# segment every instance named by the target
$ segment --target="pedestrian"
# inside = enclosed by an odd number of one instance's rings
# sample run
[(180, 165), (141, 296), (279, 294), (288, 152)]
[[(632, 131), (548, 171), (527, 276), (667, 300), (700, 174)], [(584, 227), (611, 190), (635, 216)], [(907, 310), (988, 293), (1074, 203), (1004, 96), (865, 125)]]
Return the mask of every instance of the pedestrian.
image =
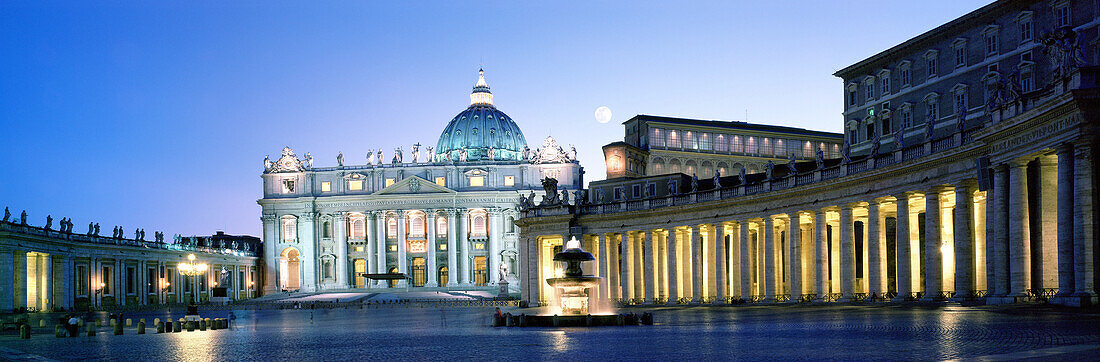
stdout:
[(67, 322), (66, 326), (69, 333), (70, 337), (77, 337), (78, 333), (79, 320), (75, 315), (71, 315)]

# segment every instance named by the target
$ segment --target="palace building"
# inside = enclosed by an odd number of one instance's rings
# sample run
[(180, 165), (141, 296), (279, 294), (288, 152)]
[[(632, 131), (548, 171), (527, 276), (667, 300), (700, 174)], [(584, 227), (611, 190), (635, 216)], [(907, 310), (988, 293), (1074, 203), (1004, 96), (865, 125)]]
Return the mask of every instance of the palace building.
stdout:
[(517, 122), (494, 106), (492, 93), (481, 72), (470, 96), (470, 104), (444, 127), (436, 145), (422, 154), (419, 144), (413, 145), (408, 156), (399, 148), (387, 159), (383, 150), (368, 155), (366, 165), (345, 165), (342, 153), (334, 166), (314, 166), (311, 154), (301, 160), (288, 146), (277, 161), (264, 161), (262, 213), (266, 268), (265, 294), (283, 290), (299, 291), (348, 290), (371, 287), (368, 283), (377, 283), (376, 287), (405, 287), (405, 280), (369, 280), (368, 274), (404, 275), (413, 287), (473, 287), (497, 285), (502, 273), (514, 284), (518, 279), (518, 229), (515, 225), (521, 202), (545, 195), (543, 179), (555, 179), (564, 194), (582, 188), (583, 170), (572, 151), (566, 151), (548, 136), (541, 145), (531, 150)]
[[(653, 163), (637, 157), (632, 177), (657, 178), (662, 192), (642, 193), (642, 197), (590, 199), (588, 203), (528, 207), (519, 220), (522, 298), (532, 304), (552, 303), (555, 292), (543, 280), (560, 272), (552, 259), (565, 241), (575, 237), (597, 258), (590, 273), (602, 277), (598, 298), (625, 304), (866, 301), (883, 302), (960, 300), (991, 303), (1043, 301), (1076, 306), (1097, 304), (1098, 258), (1096, 175), (1096, 126), (1100, 119), (1100, 41), (1097, 37), (1100, 13), (1094, 1), (997, 1), (836, 72), (844, 82), (844, 143), (838, 154), (777, 162), (759, 172), (700, 180), (684, 174), (684, 165), (657, 170)], [(649, 133), (648, 150), (654, 149), (654, 130), (627, 129), (627, 139)], [(608, 158), (608, 175), (622, 174), (620, 163)]]

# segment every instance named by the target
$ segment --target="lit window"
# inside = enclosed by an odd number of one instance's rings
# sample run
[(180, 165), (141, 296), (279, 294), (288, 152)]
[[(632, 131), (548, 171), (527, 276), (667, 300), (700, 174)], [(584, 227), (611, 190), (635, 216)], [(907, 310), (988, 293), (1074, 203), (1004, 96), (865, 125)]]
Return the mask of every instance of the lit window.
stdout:
[(348, 181), (348, 190), (353, 191), (359, 191), (363, 189), (363, 181), (361, 180), (352, 180)]
[(393, 252), (397, 251), (397, 245), (390, 245), (389, 247), (389, 251)]
[(364, 251), (364, 247), (360, 246), (357, 246), (353, 249), (357, 252), (362, 252)]
[(446, 181), (445, 177), (435, 177), (435, 183), (440, 186), (446, 186)]
[(505, 176), (504, 182), (505, 186), (514, 186), (515, 184), (515, 177), (513, 176)]
[(439, 244), (438, 246), (438, 250), (441, 251), (446, 251), (447, 249), (447, 244)]
[(485, 248), (485, 243), (484, 243), (478, 242), (480, 243), (474, 243), (474, 249), (479, 250), (484, 250)]
[(324, 192), (330, 192), (331, 190), (331, 182), (325, 181), (321, 183), (321, 191)]
[(286, 194), (295, 192), (294, 191), (295, 181), (290, 179), (285, 179), (281, 181), (282, 189), (282, 193)]
[(473, 187), (479, 187), (484, 186), (484, 176), (471, 176), (470, 178), (469, 176), (470, 186)]
[(397, 181), (393, 178), (386, 178), (385, 181), (385, 187), (388, 187), (394, 184)]

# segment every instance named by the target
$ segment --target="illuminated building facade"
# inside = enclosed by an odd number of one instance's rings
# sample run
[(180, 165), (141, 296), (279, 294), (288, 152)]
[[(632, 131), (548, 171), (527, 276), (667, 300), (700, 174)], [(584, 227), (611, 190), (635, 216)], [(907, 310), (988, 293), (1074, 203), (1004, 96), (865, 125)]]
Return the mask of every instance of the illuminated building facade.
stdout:
[(584, 172), (572, 153), (561, 148), (553, 138), (546, 138), (540, 146), (531, 150), (516, 122), (495, 107), (489, 87), (481, 73), (470, 97), (470, 105), (447, 124), (435, 145), (422, 152), (418, 143), (407, 155), (400, 150), (371, 152), (365, 165), (344, 165), (343, 155), (337, 156), (337, 166), (314, 167), (311, 155), (301, 160), (288, 146), (277, 161), (265, 161), (262, 215), (265, 250), (267, 293), (283, 290), (311, 291), (364, 289), (370, 287), (404, 287), (404, 281), (372, 283), (364, 274), (400, 273), (410, 277), (411, 287), (472, 287), (497, 285), (503, 270), (516, 283), (518, 230), (514, 224), (521, 201), (544, 195), (543, 178), (557, 179), (559, 190), (579, 190)]

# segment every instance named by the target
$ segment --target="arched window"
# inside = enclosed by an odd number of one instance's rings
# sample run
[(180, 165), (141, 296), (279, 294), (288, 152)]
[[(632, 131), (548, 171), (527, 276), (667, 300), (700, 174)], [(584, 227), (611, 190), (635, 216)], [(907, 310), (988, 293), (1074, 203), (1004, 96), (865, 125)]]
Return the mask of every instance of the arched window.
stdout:
[(325, 238), (331, 238), (331, 222), (327, 220), (323, 222), (322, 227), (322, 237)]
[(387, 219), (387, 237), (391, 239), (396, 239), (398, 232), (398, 226), (396, 218), (391, 217)]
[(486, 218), (484, 214), (476, 214), (471, 217), (471, 236), (487, 236), (486, 223)]
[(505, 220), (507, 227), (506, 225), (507, 232), (511, 233), (515, 232), (515, 223), (514, 225), (515, 220), (513, 216), (508, 216)]
[(425, 237), (425, 227), (424, 220), (423, 216), (419, 215), (415, 215), (410, 218), (410, 236), (417, 237)]
[(294, 241), (297, 239), (297, 235), (296, 218), (293, 216), (285, 216), (282, 220), (282, 237), (284, 241)]
[(351, 221), (351, 226), (349, 235), (350, 239), (360, 240), (365, 239), (365, 220), (362, 218), (353, 218)]
[(438, 235), (447, 235), (448, 233), (448, 226), (446, 218), (442, 217), (437, 217), (436, 220), (436, 231)]

